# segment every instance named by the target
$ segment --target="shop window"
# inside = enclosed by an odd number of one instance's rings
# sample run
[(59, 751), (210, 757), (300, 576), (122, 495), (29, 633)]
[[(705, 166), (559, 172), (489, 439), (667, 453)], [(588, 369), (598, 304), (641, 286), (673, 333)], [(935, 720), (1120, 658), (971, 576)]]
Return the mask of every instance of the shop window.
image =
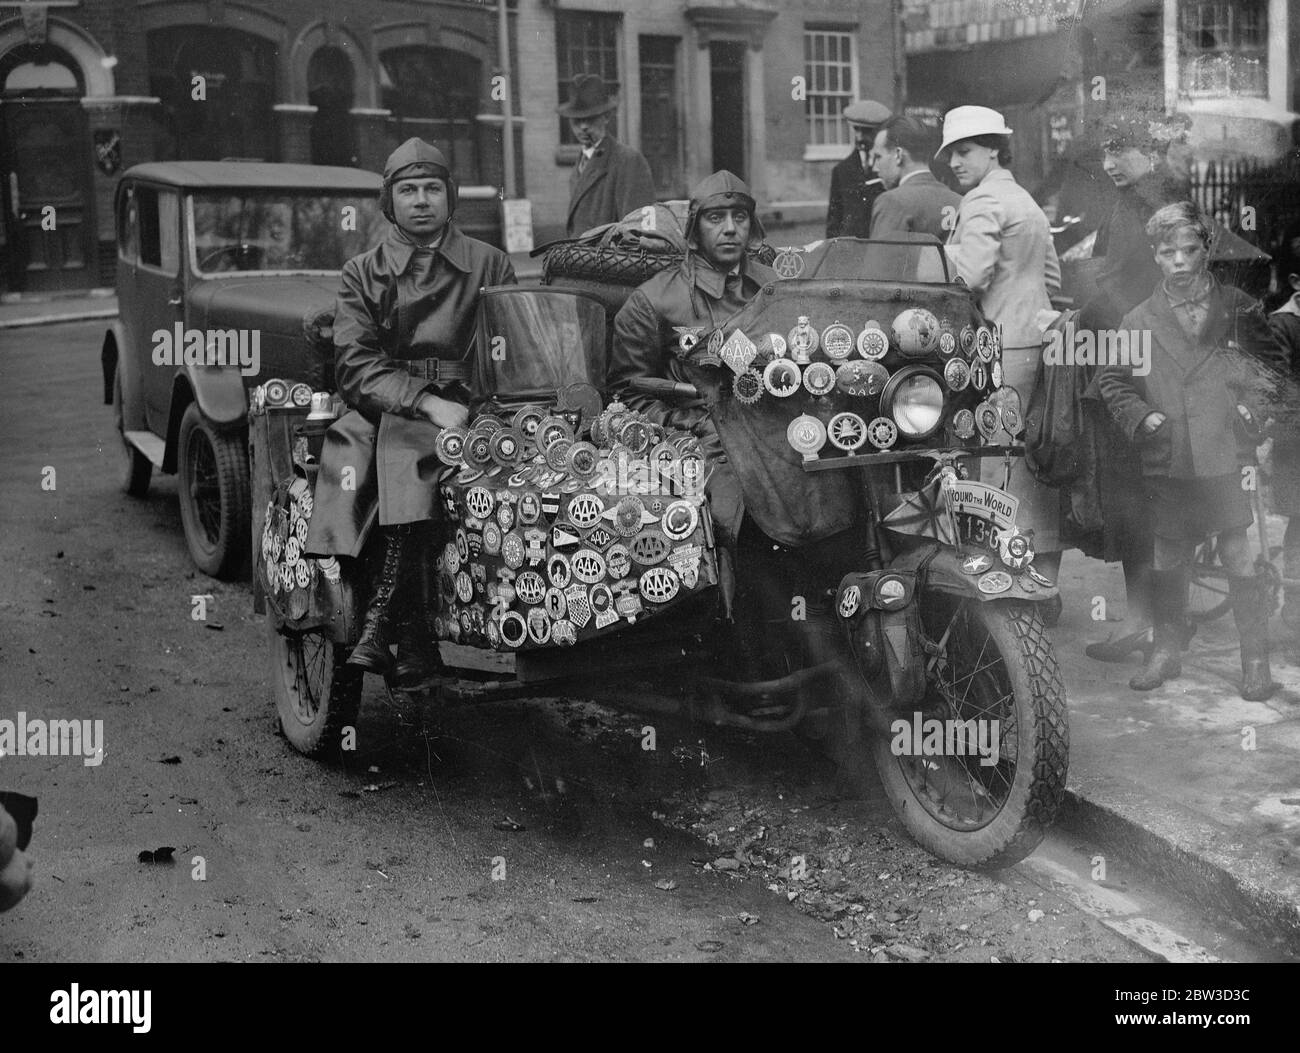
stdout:
[(397, 144), (415, 135), (435, 145), (444, 152), (454, 174), (464, 183), (486, 183), (480, 129), (476, 116), (480, 110), (482, 66), (478, 59), (462, 51), (424, 46), (408, 46), (385, 50), (379, 55), (382, 105), (391, 111), (390, 136)]
[[(600, 75), (610, 95), (618, 92), (620, 85), (618, 41), (621, 16), (583, 11), (556, 11), (557, 97), (561, 104), (570, 97), (573, 77), (583, 73)], [(559, 118), (559, 137), (562, 144), (576, 144), (567, 118)], [(617, 110), (610, 114), (607, 131), (617, 137)]]
[(842, 118), (842, 111), (857, 98), (855, 30), (850, 27), (810, 27), (804, 30), (804, 64), (806, 83), (805, 117), (807, 125), (805, 159), (841, 159), (854, 142), (851, 129)]
[(1184, 2), (1179, 9), (1179, 56), (1181, 89), (1185, 94), (1195, 96), (1248, 96), (1263, 97), (1267, 95), (1267, 0), (1236, 0), (1221, 2)]
[(124, 261), (135, 263), (139, 249), (139, 207), (136, 188), (128, 188), (122, 201), (118, 218), (117, 242), (119, 255)]

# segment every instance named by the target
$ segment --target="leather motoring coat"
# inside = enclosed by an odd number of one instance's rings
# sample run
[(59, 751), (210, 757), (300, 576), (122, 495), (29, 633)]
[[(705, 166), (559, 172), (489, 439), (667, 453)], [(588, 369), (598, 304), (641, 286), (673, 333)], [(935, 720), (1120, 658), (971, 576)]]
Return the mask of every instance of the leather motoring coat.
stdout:
[(569, 179), (570, 199), (566, 224), (567, 236), (576, 236), (594, 227), (618, 221), (637, 208), (655, 203), (656, 198), (652, 174), (648, 163), (642, 153), (606, 134), (597, 147), (580, 176), (576, 163)]
[(703, 401), (684, 401), (668, 405), (654, 397), (625, 390), (629, 381), (637, 377), (662, 378), (690, 383), (693, 379), (678, 356), (679, 334), (673, 327), (692, 327), (707, 340), (708, 334), (751, 300), (763, 286), (778, 279), (774, 271), (748, 257), (742, 262), (739, 289), (727, 290), (725, 274), (716, 270), (694, 252), (679, 265), (656, 275), (633, 292), (614, 320), (613, 350), (608, 376), (610, 389), (629, 407), (640, 411), (658, 423), (695, 432), (713, 468), (708, 488), (715, 524), (726, 539), (735, 542), (744, 510), (739, 487)]
[(453, 362), (471, 361), (480, 288), (516, 282), (510, 260), (502, 251), (464, 235), (449, 223), (442, 244), (431, 250), (419, 248), (394, 227), (379, 246), (348, 261), (343, 268), (334, 321), (335, 367), (338, 391), (351, 409), (330, 428), (326, 436), (306, 550), (315, 555), (358, 555), (372, 522), (393, 525), (437, 518), (439, 506), (437, 488), (445, 469), (433, 452), (440, 429), (415, 411), (426, 391), (463, 404), (469, 400), (468, 386), (460, 380), (431, 381), (408, 374), (399, 361), (432, 358)]
[(871, 229), (873, 204), (886, 189), (873, 168), (864, 167), (861, 154), (855, 148), (850, 155), (835, 165), (832, 171), (826, 230), (826, 237), (868, 237)]
[[(1122, 318), (1121, 329), (1151, 334), (1150, 374), (1136, 377), (1130, 367), (1111, 365), (1100, 370), (1095, 383), (1112, 417), (1140, 451), (1144, 476), (1189, 479), (1235, 474), (1242, 466), (1255, 464), (1255, 440), (1240, 427), (1237, 403), (1245, 404), (1260, 422), (1262, 378), (1249, 367), (1252, 356), (1279, 371), (1286, 370), (1285, 356), (1272, 337), (1260, 304), (1240, 290), (1214, 282), (1210, 293), (1208, 318), (1200, 337), (1194, 341), (1185, 335), (1163, 286)], [(1157, 410), (1168, 418), (1152, 436), (1142, 433), (1141, 421)], [(1230, 341), (1240, 347), (1241, 355), (1226, 349)]]

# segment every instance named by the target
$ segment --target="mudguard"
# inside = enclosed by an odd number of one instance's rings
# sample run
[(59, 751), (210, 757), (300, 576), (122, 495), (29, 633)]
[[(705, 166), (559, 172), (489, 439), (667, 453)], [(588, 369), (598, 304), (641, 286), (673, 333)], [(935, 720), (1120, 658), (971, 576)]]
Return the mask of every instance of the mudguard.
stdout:
[[(962, 572), (960, 554), (949, 547), (930, 544), (915, 547), (898, 555), (890, 564), (890, 569), (902, 572), (921, 572), (924, 564), (922, 579), (931, 587), (949, 593), (971, 597), (984, 602), (1013, 601), (1040, 602), (1052, 599), (1060, 593), (1057, 585), (1043, 586), (1031, 582), (1032, 592), (1022, 586), (1023, 573), (1011, 572), (1012, 587), (1004, 592), (989, 595), (978, 588), (979, 577)], [(995, 559), (993, 569), (1006, 569)]]
[[(218, 427), (243, 425), (249, 407), (242, 376), (237, 367), (214, 367), (186, 365), (185, 372), (196, 401), (205, 418)], [(175, 387), (172, 404), (176, 404)]]

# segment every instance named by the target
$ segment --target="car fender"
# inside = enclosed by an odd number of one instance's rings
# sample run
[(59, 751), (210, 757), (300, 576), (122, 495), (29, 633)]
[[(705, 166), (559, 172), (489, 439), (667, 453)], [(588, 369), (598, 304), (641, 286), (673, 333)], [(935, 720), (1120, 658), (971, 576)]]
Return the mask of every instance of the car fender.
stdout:
[[(901, 554), (890, 563), (890, 569), (916, 572), (924, 575), (928, 587), (952, 594), (972, 597), (986, 603), (1010, 600), (1036, 602), (1049, 600), (1060, 594), (1057, 586), (1034, 586), (1034, 591), (1028, 591), (1021, 587), (1019, 574), (1013, 572), (1011, 589), (994, 595), (981, 592), (978, 586), (979, 576), (964, 573), (961, 568), (961, 557), (954, 549), (934, 544), (918, 546)], [(1006, 569), (995, 559), (992, 569)]]
[(206, 419), (219, 428), (245, 425), (248, 405), (242, 376), (237, 368), (187, 365), (184, 369), (190, 391)]

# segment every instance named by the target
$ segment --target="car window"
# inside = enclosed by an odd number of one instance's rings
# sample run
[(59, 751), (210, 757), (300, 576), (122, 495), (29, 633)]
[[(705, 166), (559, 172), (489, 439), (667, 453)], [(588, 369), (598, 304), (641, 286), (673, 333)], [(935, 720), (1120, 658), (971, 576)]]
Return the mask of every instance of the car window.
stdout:
[(179, 196), (176, 191), (147, 187), (138, 187), (135, 194), (139, 241), (139, 257), (142, 264), (159, 269), (170, 275), (178, 274), (179, 256), (178, 235)]
[(131, 186), (125, 189), (119, 201), (118, 228), (117, 233), (119, 257), (128, 262), (135, 262), (138, 252), (138, 206), (135, 187)]
[(375, 195), (311, 191), (256, 191), (217, 190), (196, 192), (190, 198), (195, 268), (201, 273), (221, 273), (235, 271), (338, 271), (348, 259), (375, 246), (387, 230)]

